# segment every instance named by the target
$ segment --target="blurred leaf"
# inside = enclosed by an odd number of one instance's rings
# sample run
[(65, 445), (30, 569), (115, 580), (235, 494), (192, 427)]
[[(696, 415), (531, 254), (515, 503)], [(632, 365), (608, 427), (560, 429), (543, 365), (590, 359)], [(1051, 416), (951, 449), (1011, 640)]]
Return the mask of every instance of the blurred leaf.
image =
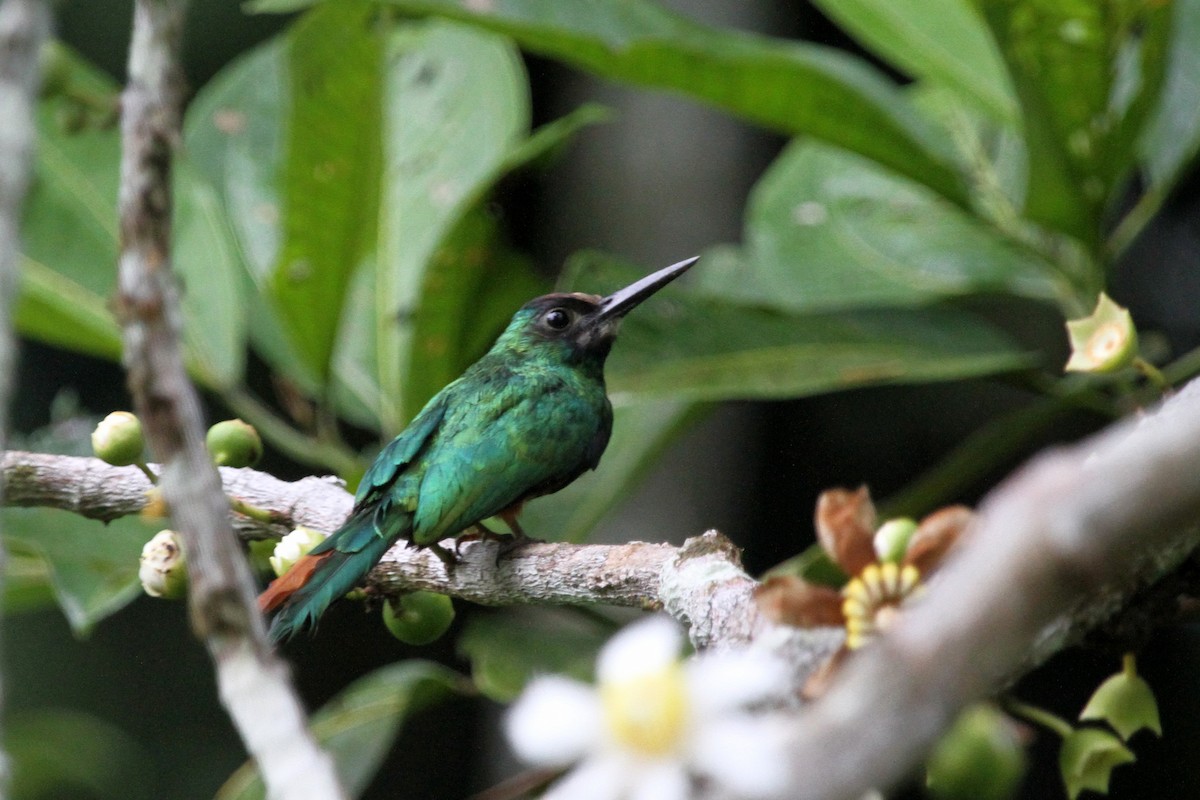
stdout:
[[(351, 799), (362, 794), (390, 749), (401, 727), (411, 715), (463, 688), (464, 680), (452, 670), (431, 662), (412, 660), (385, 666), (355, 681), (312, 716), (311, 729), (317, 740), (333, 757), (344, 788)], [(216, 793), (216, 800), (262, 800), (266, 792), (254, 763), (250, 761), (239, 768)]]
[(15, 327), (22, 335), (50, 344), (90, 355), (117, 360), (122, 351), (121, 332), (103, 298), (46, 265), (29, 258), (23, 258), (21, 269), (21, 290), (15, 313)]
[(5, 554), (3, 594), (3, 614), (12, 614), (38, 610), (55, 603), (55, 598), (51, 584), (51, 574), (45, 561), (34, 551), (16, 545), (16, 540), (5, 543), (9, 545)]
[(1110, 731), (1093, 728), (1077, 728), (1064, 738), (1059, 761), (1060, 770), (1069, 798), (1075, 800), (1085, 789), (1107, 795), (1112, 770), (1122, 764), (1135, 762), (1135, 755)]
[(381, 154), (383, 83), (383, 48), (370, 5), (354, 0), (341, 0), (323, 4), (302, 18), (287, 32), (286, 69), (288, 88), (283, 103), (286, 159), (283, 168), (283, 239), (278, 260), (272, 272), (269, 292), (280, 320), (307, 366), (324, 381), (329, 373), (335, 337), (351, 275), (369, 248), (375, 231)]
[[(891, 82), (861, 60), (832, 49), (807, 43), (772, 39), (748, 33), (704, 27), (646, 0), (594, 0), (588, 3), (563, 3), (552, 0), (512, 0), (483, 4), (460, 3), (453, 0), (386, 0), (405, 12), (445, 15), (511, 36), (522, 46), (538, 54), (562, 60), (596, 74), (640, 85), (677, 91), (782, 133), (812, 135), (859, 153), (931, 187), (956, 203), (967, 203), (966, 186), (945, 156), (948, 146), (905, 101)], [(298, 3), (261, 0), (251, 7), (260, 11), (289, 10)]]
[(753, 190), (746, 214), (744, 245), (740, 250), (726, 247), (708, 253), (693, 274), (706, 291), (735, 299), (791, 310), (833, 309), (877, 305), (918, 305), (940, 298), (983, 292), (1000, 292), (1042, 299), (1054, 298), (1061, 291), (1054, 267), (1024, 246), (924, 188), (896, 176), (859, 157), (817, 143), (796, 141), (783, 152)]
[(1029, 188), (1025, 213), (1032, 219), (1076, 237), (1091, 247), (1098, 242), (1102, 215), (1114, 192), (1133, 169), (1133, 145), (1161, 80), (1169, 9), (1166, 5), (1127, 0), (1098, 4), (1085, 0), (984, 0), (983, 8), (1009, 68), (1021, 105), (1029, 157)]
[(136, 800), (155, 796), (151, 777), (156, 772), (148, 754), (139, 743), (121, 729), (101, 719), (79, 712), (64, 710), (13, 711), (5, 716), (4, 751), (10, 760), (11, 796), (19, 799), (80, 797)]
[(80, 636), (87, 635), (98, 621), (122, 608), (141, 592), (137, 574), (141, 548), (157, 530), (135, 517), (125, 517), (106, 524), (57, 509), (11, 509), (3, 510), (3, 537), (24, 551), (38, 553), (47, 563), (55, 595), (74, 632)]
[(472, 616), (458, 638), (459, 655), (470, 660), (472, 677), (478, 690), (491, 699), (504, 703), (514, 701), (532, 676), (549, 673), (560, 674), (586, 681), (591, 681), (596, 654), (613, 630), (570, 610), (540, 609), (510, 609)]
[(436, 250), (465, 213), (477, 203), (503, 171), (506, 159), (529, 128), (529, 104), (527, 80), (518, 53), (505, 39), (456, 25), (439, 22), (398, 28), (387, 44), (386, 59), (389, 66), (385, 82), (384, 154), (374, 288), (375, 371), (379, 378), (381, 421), (385, 434), (394, 434), (418, 409), (405, 387), (413, 372), (415, 330), (411, 323), (431, 296), (425, 281)]
[(818, 0), (817, 4), (825, 14), (871, 49), (914, 77), (936, 81), (953, 88), (1000, 120), (1013, 121), (1017, 118), (1017, 106), (1008, 75), (996, 45), (974, 5), (966, 0)]
[(1200, 146), (1200, 115), (1195, 112), (1200, 106), (1200, 0), (1175, 0), (1170, 4), (1172, 16), (1170, 42), (1162, 89), (1139, 144), (1139, 151), (1148, 171), (1151, 183), (1164, 190), (1174, 184), (1183, 168), (1191, 162)]
[(634, 405), (617, 405), (614, 410), (614, 423), (612, 437), (597, 469), (586, 473), (559, 492), (526, 505), (522, 513), (522, 526), (533, 535), (555, 541), (581, 542), (612, 509), (630, 496), (633, 488), (671, 442), (707, 411), (707, 407), (673, 400), (655, 400)]
[[(76, 130), (64, 125), (63, 110), (73, 108), (74, 98), (85, 92), (94, 106), (117, 102), (114, 82), (65, 48), (59, 47), (54, 51), (70, 74), (71, 95), (54, 95), (38, 104), (39, 140), (35, 179), (23, 221), (24, 265), (17, 321), (20, 332), (49, 343), (108, 358), (120, 357), (120, 332), (107, 305), (115, 287), (117, 250), (117, 184), (119, 168), (119, 132), (110, 124), (103, 128), (90, 123)], [(186, 352), (189, 368), (198, 379), (210, 386), (227, 386), (241, 377), (245, 344), (243, 299), (237, 289), (238, 253), (225, 216), (211, 192), (182, 155), (175, 161), (174, 190), (177, 212), (174, 225), (174, 264), (182, 285)]]
[(212, 388), (227, 388), (237, 384), (243, 376), (247, 336), (246, 290), (240, 258), (224, 209), (211, 186), (203, 180), (185, 158), (177, 158), (174, 164), (175, 210), (172, 229), (174, 266), (182, 287), (182, 308), (184, 319), (184, 339), (193, 372)]

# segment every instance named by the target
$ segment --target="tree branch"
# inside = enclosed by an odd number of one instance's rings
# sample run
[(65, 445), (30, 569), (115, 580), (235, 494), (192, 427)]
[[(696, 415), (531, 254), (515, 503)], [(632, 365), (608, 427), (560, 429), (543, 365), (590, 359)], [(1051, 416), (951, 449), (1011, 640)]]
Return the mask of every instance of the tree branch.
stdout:
[(808, 798), (858, 798), (870, 788), (890, 786), (911, 771), (962, 708), (994, 691), (1117, 610), (1138, 588), (1174, 569), (1200, 542), (1200, 470), (1195, 469), (1200, 446), (1200, 383), (1193, 382), (1155, 411), (1117, 425), (1077, 445), (1042, 454), (991, 493), (980, 507), (979, 522), (956, 557), (940, 571), (919, 604), (906, 611), (885, 637), (850, 660), (830, 691), (799, 719), (792, 747), (793, 785), (804, 786)]
[(303, 709), (290, 684), (286, 667), (266, 645), (264, 626), (255, 609), (252, 579), (228, 521), (227, 501), (204, 444), (204, 425), (199, 399), (184, 370), (180, 344), (180, 311), (178, 293), (169, 265), (171, 208), (170, 175), (172, 149), (177, 139), (184, 78), (178, 65), (186, 0), (136, 0), (128, 70), (130, 81), (122, 96), (122, 155), (119, 202), (121, 245), (116, 306), (123, 325), (124, 357), (130, 390), (153, 453), (165, 463), (161, 473), (162, 491), (183, 539), (189, 565), (189, 595), (192, 624), (214, 659), (220, 696), (252, 756), (256, 759), (272, 798), (343, 798), (330, 758), (316, 744), (307, 729)]
[[(50, 10), (45, 0), (6, 0), (0, 7), (0, 121), (0, 209), (0, 451), (7, 445), (9, 412), (16, 366), (15, 338), (12, 331), (12, 313), (19, 285), (19, 231), (22, 207), (28, 185), (36, 131), (34, 110), (40, 77), (39, 62), (40, 47), (47, 37), (50, 24)], [(9, 785), (8, 760), (0, 750), (0, 796), (7, 796)], [(0, 595), (7, 561), (4, 549), (0, 542)], [(3, 479), (0, 475), (0, 497), (4, 489)]]
[[(962, 707), (993, 692), (1121, 610), (1143, 588), (1175, 570), (1200, 542), (1200, 471), (1193, 469), (1200, 435), (1200, 382), (1194, 382), (1154, 411), (1114, 427), (1078, 445), (1042, 455), (993, 492), (981, 506), (979, 522), (924, 594), (876, 644), (855, 653), (827, 694), (797, 717), (793, 743), (794, 782), (813, 798), (858, 798), (868, 789), (903, 778)], [(751, 599), (755, 583), (741, 570), (734, 547), (712, 532), (676, 548), (660, 544), (591, 545), (535, 544), (513, 552), (496, 564), (493, 542), (465, 543), (460, 566), (450, 575), (430, 554), (396, 546), (369, 577), (374, 592), (431, 589), (482, 603), (604, 603), (664, 609), (693, 626), (693, 640), (702, 647), (749, 642), (789, 654), (801, 678), (839, 643), (836, 629), (794, 630), (766, 624)], [(50, 504), (95, 516), (140, 510), (148, 484), (135, 468), (112, 468), (94, 460), (8, 452), (0, 463), (10, 487), (9, 504)], [(329, 531), (344, 519), (352, 500), (336, 481), (309, 478), (291, 484), (254, 471), (221, 469), (225, 490), (259, 506), (290, 514), (295, 522)], [(247, 539), (280, 534), (279, 529), (245, 519), (236, 526)]]

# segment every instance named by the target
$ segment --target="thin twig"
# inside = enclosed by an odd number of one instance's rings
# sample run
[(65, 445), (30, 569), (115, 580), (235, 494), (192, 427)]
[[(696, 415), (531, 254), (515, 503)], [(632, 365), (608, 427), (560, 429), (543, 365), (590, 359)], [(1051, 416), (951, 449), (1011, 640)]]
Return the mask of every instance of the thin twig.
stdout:
[(329, 757), (316, 744), (306, 726), (305, 715), (283, 664), (266, 645), (264, 626), (254, 607), (254, 587), (228, 519), (229, 505), (205, 447), (203, 417), (197, 393), (187, 377), (180, 343), (180, 309), (178, 291), (170, 266), (171, 193), (170, 174), (172, 152), (179, 135), (179, 119), (184, 79), (178, 62), (186, 0), (136, 0), (128, 72), (130, 81), (122, 96), (122, 155), (119, 205), (121, 245), (116, 306), (123, 325), (124, 357), (130, 390), (152, 452), (164, 463), (160, 473), (161, 490), (183, 539), (189, 566), (189, 598), (193, 628), (206, 644), (215, 665), (220, 696), (251, 755), (256, 759), (271, 798), (344, 798)]

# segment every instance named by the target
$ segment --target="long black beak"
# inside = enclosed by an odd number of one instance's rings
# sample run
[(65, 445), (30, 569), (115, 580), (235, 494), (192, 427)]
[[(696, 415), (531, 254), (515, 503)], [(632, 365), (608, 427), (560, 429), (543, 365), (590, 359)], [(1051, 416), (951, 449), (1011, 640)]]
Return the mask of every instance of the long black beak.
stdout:
[(692, 257), (657, 271), (602, 299), (596, 319), (600, 321), (608, 319), (622, 317), (646, 299), (685, 272), (698, 261), (700, 257)]

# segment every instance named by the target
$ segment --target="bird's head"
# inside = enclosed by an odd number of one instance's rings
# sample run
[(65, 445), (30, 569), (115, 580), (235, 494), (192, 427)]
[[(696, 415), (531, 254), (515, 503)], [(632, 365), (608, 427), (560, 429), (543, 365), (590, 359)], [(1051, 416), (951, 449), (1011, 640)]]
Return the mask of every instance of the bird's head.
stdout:
[(559, 349), (570, 358), (592, 358), (602, 362), (610, 350), (624, 316), (643, 301), (690, 268), (699, 258), (694, 257), (657, 271), (605, 297), (581, 293), (556, 293), (540, 296), (528, 302), (519, 310), (498, 342), (497, 347), (520, 350), (554, 348)]

